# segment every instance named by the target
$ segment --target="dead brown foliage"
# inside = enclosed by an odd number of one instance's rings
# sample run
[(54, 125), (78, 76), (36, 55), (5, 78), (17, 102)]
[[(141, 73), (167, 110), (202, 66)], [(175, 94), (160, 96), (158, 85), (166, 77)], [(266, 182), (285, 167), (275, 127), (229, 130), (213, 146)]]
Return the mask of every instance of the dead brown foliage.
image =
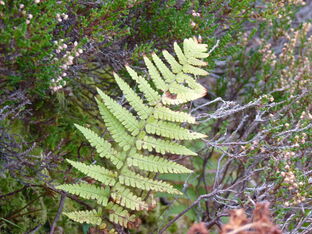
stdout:
[(245, 213), (244, 209), (238, 209), (230, 211), (230, 219), (229, 223), (222, 226), (221, 234), (282, 234), (281, 230), (271, 221), (271, 217), (269, 209), (269, 202), (263, 203), (257, 203), (255, 208), (253, 212), (253, 215), (251, 220), (248, 219)]

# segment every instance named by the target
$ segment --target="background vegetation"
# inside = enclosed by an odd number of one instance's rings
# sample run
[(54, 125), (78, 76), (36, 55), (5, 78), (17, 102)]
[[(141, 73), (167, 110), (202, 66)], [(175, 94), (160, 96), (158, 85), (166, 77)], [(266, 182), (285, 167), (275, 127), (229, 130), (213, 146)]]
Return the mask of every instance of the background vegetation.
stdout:
[(171, 51), (173, 42), (200, 35), (204, 43), (216, 48), (207, 60), (209, 76), (198, 81), (209, 90), (206, 96), (188, 106), (191, 114), (195, 115), (199, 125), (194, 129), (209, 136), (204, 140), (186, 145), (201, 157), (188, 159), (178, 157), (173, 159), (194, 170), (193, 174), (184, 176), (162, 175), (162, 179), (173, 181), (184, 195), (179, 197), (157, 194), (157, 204), (154, 209), (142, 214), (140, 227), (135, 230), (120, 230), (120, 232), (145, 233), (185, 233), (194, 222), (203, 222), (212, 233), (218, 233), (223, 225), (228, 222), (229, 210), (243, 208), (249, 214), (258, 202), (269, 201), (274, 221), (284, 233), (308, 233), (312, 231), (311, 188), (312, 180), (311, 149), (312, 91), (311, 73), (312, 40), (310, 28), (312, 1), (218, 0), (214, 1), (186, 0), (141, 0), (135, 1), (125, 0), (107, 1), (5, 0), (0, 3), (0, 233), (97, 233), (96, 227), (76, 223), (59, 214), (63, 210), (70, 210), (90, 207), (89, 202), (61, 192), (54, 186), (67, 182), (74, 182), (78, 177), (84, 179), (63, 160), (68, 159), (93, 162), (96, 155), (74, 127), (73, 123), (94, 126), (103, 131), (105, 127), (99, 118), (94, 99), (96, 86), (123, 104), (124, 99), (120, 94), (112, 76), (113, 70), (130, 81), (123, 68), (124, 63), (144, 72), (142, 55), (167, 49)]

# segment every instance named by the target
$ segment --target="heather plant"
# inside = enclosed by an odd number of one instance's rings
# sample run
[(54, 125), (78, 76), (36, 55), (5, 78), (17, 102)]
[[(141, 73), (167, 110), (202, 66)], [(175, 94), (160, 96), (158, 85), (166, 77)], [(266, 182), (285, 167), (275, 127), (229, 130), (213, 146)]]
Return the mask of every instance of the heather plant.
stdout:
[[(270, 201), (273, 220), (284, 233), (308, 233), (311, 229), (310, 220), (311, 181), (310, 177), (311, 97), (311, 45), (309, 24), (305, 23), (311, 2), (307, 1), (190, 1), (161, 0), (153, 1), (43, 1), (0, 1), (0, 112), (1, 156), (0, 163), (2, 182), (0, 186), (1, 211), (0, 216), (0, 232), (19, 233), (36, 231), (43, 232), (97, 232), (98, 228), (85, 223), (79, 224), (61, 215), (62, 211), (91, 210), (95, 203), (55, 188), (59, 184), (77, 183), (99, 185), (94, 179), (83, 175), (64, 160), (101, 165), (110, 170), (117, 169), (106, 159), (98, 157), (97, 152), (84, 141), (74, 123), (99, 132), (101, 138), (108, 140), (107, 123), (98, 115), (97, 106), (94, 96), (98, 95), (96, 87), (134, 113), (135, 107), (126, 101), (126, 95), (121, 93), (113, 75), (114, 70), (142, 98), (138, 85), (124, 69), (124, 64), (141, 74), (149, 74), (149, 69), (144, 66), (142, 57), (154, 51), (159, 55), (164, 48), (172, 55), (176, 52), (171, 42), (183, 43), (183, 39), (196, 35), (212, 50), (209, 57), (205, 58), (207, 75), (197, 80), (208, 91), (204, 97), (181, 106), (182, 110), (187, 110), (197, 121), (189, 129), (207, 135), (204, 141), (183, 142), (184, 146), (197, 153), (197, 157), (185, 158), (177, 154), (171, 155), (167, 158), (193, 171), (189, 174), (160, 173), (152, 172), (147, 175), (141, 167), (136, 171), (151, 179), (164, 180), (182, 193), (178, 196), (156, 191), (150, 197), (148, 192), (137, 193), (138, 189), (128, 188), (145, 202), (156, 201), (146, 210), (136, 211), (123, 207), (131, 215), (135, 213), (141, 224), (135, 231), (159, 233), (168, 232), (186, 232), (193, 222), (201, 222), (211, 231), (218, 232), (227, 221), (228, 210), (244, 208), (248, 216), (255, 205), (265, 201)], [(103, 218), (120, 233), (128, 232), (127, 228), (120, 226), (117, 219), (111, 223), (108, 219), (111, 209), (103, 208)], [(117, 195), (112, 193), (109, 202), (118, 202)], [(148, 76), (148, 84), (154, 85)]]

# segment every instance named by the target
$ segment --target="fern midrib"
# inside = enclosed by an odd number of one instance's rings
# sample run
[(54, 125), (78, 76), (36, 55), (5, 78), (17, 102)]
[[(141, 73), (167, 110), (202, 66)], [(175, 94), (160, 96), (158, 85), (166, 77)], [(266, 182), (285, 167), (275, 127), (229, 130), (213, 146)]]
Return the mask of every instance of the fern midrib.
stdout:
[[(126, 155), (124, 159), (123, 164), (120, 169), (117, 169), (117, 175), (115, 184), (111, 187), (114, 187), (117, 183), (121, 182), (119, 180), (119, 177), (124, 168), (127, 167), (127, 160), (130, 155), (132, 149), (135, 149), (137, 152), (136, 146), (136, 142), (139, 140), (143, 140), (144, 137), (146, 132), (145, 130), (147, 123), (153, 119), (153, 111), (151, 111), (145, 120), (140, 120), (144, 123), (140, 126), (143, 126), (139, 129), (139, 133), (135, 136), (132, 144), (129, 150), (126, 151)], [(162, 97), (161, 95), (158, 101), (153, 107), (154, 108), (164, 106), (163, 104), (162, 106)], [(164, 94), (170, 90), (172, 84), (175, 83), (175, 80), (174, 80), (170, 82), (167, 87), (167, 90), (163, 91)], [(178, 74), (174, 74), (176, 78), (178, 75)]]

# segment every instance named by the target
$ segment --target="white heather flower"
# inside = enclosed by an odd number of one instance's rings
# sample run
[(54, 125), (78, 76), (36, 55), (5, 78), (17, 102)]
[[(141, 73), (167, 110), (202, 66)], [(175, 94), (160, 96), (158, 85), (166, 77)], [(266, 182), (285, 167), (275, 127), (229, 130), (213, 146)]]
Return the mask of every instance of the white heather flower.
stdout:
[(38, 4), (39, 2), (40, 4), (40, 0), (34, 0), (34, 3)]
[(60, 14), (58, 12), (56, 15), (56, 18), (60, 18)]
[(75, 55), (77, 57), (80, 55), (79, 52), (76, 52)]
[(74, 43), (75, 48), (78, 44), (78, 42), (76, 40)]
[(66, 65), (71, 66), (69, 65), (73, 65), (73, 61), (71, 60), (67, 62)]
[(27, 25), (30, 24), (30, 20), (26, 20), (26, 23)]
[(62, 19), (60, 18), (57, 19), (58, 22), (62, 22)]
[(32, 14), (28, 14), (28, 18), (31, 19), (33, 18), (33, 15)]
[(73, 60), (74, 58), (74, 57), (70, 55), (69, 57), (68, 55), (68, 60)]
[(191, 26), (194, 27), (196, 26), (196, 23), (193, 21), (191, 21)]
[(68, 15), (66, 13), (63, 17), (64, 20), (67, 20), (68, 19)]
[(19, 7), (21, 9), (25, 8), (24, 7), (24, 4), (20, 4)]
[(67, 47), (67, 45), (65, 44), (63, 44), (63, 49), (66, 49)]
[(62, 75), (63, 77), (67, 76), (67, 73), (64, 72)]
[(0, 1), (0, 5), (5, 5), (5, 2), (4, 1)]
[(69, 67), (65, 64), (61, 66), (62, 69), (67, 70), (68, 68)]
[(53, 42), (55, 45), (59, 43), (57, 41), (53, 41)]
[(61, 52), (59, 48), (58, 50), (57, 48), (56, 53), (60, 53)]
[(82, 49), (78, 49), (78, 51), (81, 55), (83, 52), (83, 50)]

